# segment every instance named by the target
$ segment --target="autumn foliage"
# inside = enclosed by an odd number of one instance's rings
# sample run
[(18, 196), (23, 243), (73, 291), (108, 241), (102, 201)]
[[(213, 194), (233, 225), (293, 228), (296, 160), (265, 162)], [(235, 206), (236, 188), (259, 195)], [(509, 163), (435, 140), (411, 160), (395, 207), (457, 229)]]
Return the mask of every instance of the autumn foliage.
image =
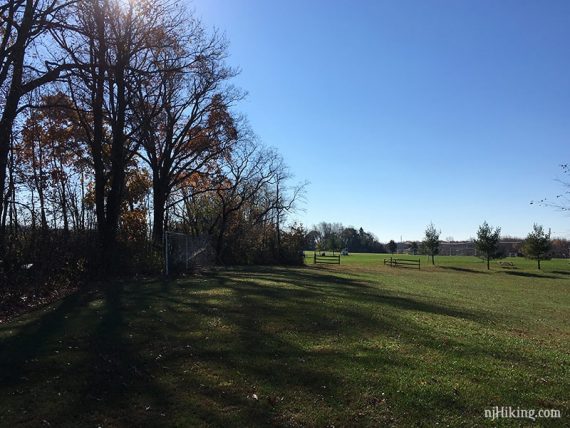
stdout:
[(161, 273), (164, 231), (174, 230), (191, 235), (210, 237), (218, 263), (299, 263), (302, 244), (299, 229), (287, 227), (287, 217), (302, 194), (303, 185), (291, 186), (291, 175), (278, 152), (261, 144), (237, 108), (245, 93), (232, 84), (238, 71), (227, 64), (228, 41), (217, 32), (207, 32), (196, 17), (177, 3), (169, 0), (126, 2), (116, 0), (42, 1), (25, 3), (12, 1), (0, 6), (3, 22), (0, 49), (0, 277), (4, 296), (15, 296), (14, 289), (33, 290), (35, 294), (49, 294), (59, 287), (76, 287), (83, 279), (104, 275)]

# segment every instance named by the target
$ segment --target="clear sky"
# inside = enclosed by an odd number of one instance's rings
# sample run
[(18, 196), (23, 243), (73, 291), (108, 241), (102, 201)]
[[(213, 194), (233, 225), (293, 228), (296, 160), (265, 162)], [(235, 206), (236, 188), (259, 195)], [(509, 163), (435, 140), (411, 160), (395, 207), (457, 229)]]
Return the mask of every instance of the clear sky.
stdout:
[(483, 220), (502, 228), (504, 234), (526, 236), (535, 221), (551, 228), (554, 235), (570, 237), (570, 217), (554, 209), (528, 204), (532, 200), (555, 195), (563, 189), (554, 179), (561, 178), (560, 162), (570, 162), (570, 1), (478, 0), (357, 1), (311, 0), (274, 1), (262, 0), (195, 0), (191, 3), (206, 26), (223, 30), (230, 41), (230, 63), (243, 69), (236, 83), (250, 94), (241, 107), (261, 139), (281, 152), (298, 180), (309, 180), (305, 211), (296, 215), (308, 227), (323, 220), (363, 227), (383, 240), (420, 239), (430, 220), (442, 231), (442, 238), (466, 239), (473, 236)]

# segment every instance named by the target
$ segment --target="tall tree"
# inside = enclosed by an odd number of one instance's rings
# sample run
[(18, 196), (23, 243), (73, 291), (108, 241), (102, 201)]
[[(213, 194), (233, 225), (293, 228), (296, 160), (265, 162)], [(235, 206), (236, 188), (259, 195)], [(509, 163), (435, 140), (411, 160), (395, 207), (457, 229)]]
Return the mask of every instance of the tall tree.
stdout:
[(172, 204), (176, 204), (179, 198), (168, 199), (183, 188), (187, 196), (191, 189), (192, 176), (211, 173), (218, 157), (227, 154), (238, 138), (238, 125), (229, 108), (242, 95), (228, 84), (229, 80), (236, 75), (236, 71), (223, 64), (227, 54), (227, 42), (216, 33), (208, 38), (198, 21), (191, 19), (187, 25), (160, 36), (163, 42), (158, 49), (152, 50), (151, 73), (141, 75), (134, 95), (136, 102), (134, 116), (140, 126), (134, 137), (143, 147), (139, 154), (151, 170), (153, 186), (153, 239), (158, 245), (162, 240), (166, 209)]
[(477, 237), (474, 242), (475, 242), (475, 246), (478, 251), (483, 254), (486, 260), (488, 271), (490, 268), (490, 260), (496, 257), (496, 255), (500, 238), (500, 232), (502, 228), (498, 227), (494, 229), (485, 221), (479, 228), (477, 232)]
[(523, 245), (523, 253), (529, 258), (537, 260), (537, 266), (540, 271), (541, 268), (541, 260), (545, 260), (551, 248), (551, 240), (550, 233), (546, 233), (541, 225), (533, 224), (533, 231), (529, 233)]
[(167, 38), (161, 36), (178, 26), (184, 15), (169, 0), (130, 2), (123, 2), (119, 0), (78, 0), (75, 6), (74, 21), (69, 25), (75, 29), (73, 38), (67, 31), (57, 34), (58, 43), (66, 52), (70, 61), (76, 65), (76, 71), (69, 80), (69, 87), (86, 134), (94, 173), (95, 201), (97, 224), (103, 254), (112, 260), (123, 206), (127, 166), (138, 150), (132, 136), (139, 129), (133, 119), (134, 114), (133, 97), (141, 75), (152, 75), (153, 52), (160, 48)]
[[(22, 97), (38, 88), (59, 78), (62, 72), (70, 68), (68, 64), (63, 63), (54, 50), (46, 47), (46, 40), (54, 29), (64, 24), (70, 11), (69, 6), (73, 0), (8, 0), (0, 5), (0, 91), (2, 95), (0, 103), (0, 219), (3, 215), (7, 200), (6, 189), (8, 157), (12, 147), (12, 135), (14, 124), (20, 111)], [(3, 227), (0, 227), (0, 258), (3, 252), (4, 232)]]
[(435, 255), (439, 253), (439, 239), (441, 232), (436, 229), (433, 223), (430, 223), (427, 227), (425, 231), (425, 236), (423, 242), (423, 247), (428, 253), (431, 257), (433, 266), (435, 263)]
[(392, 255), (396, 252), (397, 248), (397, 245), (395, 241), (394, 240), (390, 240), (387, 246), (387, 247), (389, 251)]

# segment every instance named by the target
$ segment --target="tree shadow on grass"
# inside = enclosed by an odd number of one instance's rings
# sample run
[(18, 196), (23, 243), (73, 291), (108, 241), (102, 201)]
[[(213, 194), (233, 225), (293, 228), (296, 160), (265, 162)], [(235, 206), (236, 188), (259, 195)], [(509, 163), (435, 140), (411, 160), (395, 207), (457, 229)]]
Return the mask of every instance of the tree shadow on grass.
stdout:
[(467, 268), (458, 267), (450, 266), (438, 266), (441, 268), (447, 270), (451, 270), (459, 272), (468, 273), (487, 274), (489, 274), (489, 272)]
[[(308, 269), (306, 270), (292, 270), (267, 272), (254, 270), (248, 273), (248, 277), (253, 280), (270, 281), (278, 281), (296, 286), (296, 295), (302, 294), (302, 290), (310, 290), (315, 297), (321, 295), (338, 297), (359, 303), (368, 303), (373, 302), (381, 306), (388, 305), (396, 309), (416, 311), (461, 318), (477, 322), (485, 322), (486, 317), (483, 313), (450, 307), (449, 305), (441, 305), (426, 301), (415, 296), (391, 292), (381, 288), (381, 286), (368, 283), (364, 280), (346, 278), (317, 270)], [(291, 289), (264, 291), (269, 296), (274, 293), (278, 293), (282, 296), (274, 296), (281, 299), (291, 295)], [(253, 281), (250, 286), (258, 292), (260, 287)]]
[[(132, 412), (125, 407), (130, 394), (138, 390), (143, 391), (153, 405), (162, 401), (163, 393), (149, 377), (142, 378), (137, 368), (141, 363), (140, 355), (124, 340), (127, 330), (123, 321), (122, 296), (122, 283), (114, 283), (95, 293), (83, 290), (66, 298), (45, 314), (28, 323), (15, 335), (1, 342), (2, 353), (0, 359), (2, 377), (0, 395), (12, 396), (14, 401), (4, 401), (8, 414), (15, 415), (19, 421), (34, 424), (54, 424), (58, 426), (69, 425), (80, 419), (84, 423), (100, 424), (110, 420), (109, 415), (125, 415), (123, 420), (118, 419), (113, 423), (128, 424), (143, 420), (138, 416), (142, 413), (148, 421), (144, 411)], [(103, 310), (95, 310), (89, 305), (102, 299)], [(18, 400), (16, 396), (31, 394), (30, 400)]]
[[(62, 333), (68, 322), (69, 315), (79, 307), (84, 307), (91, 298), (89, 294), (78, 292), (66, 297), (54, 307), (44, 308), (45, 313), (36, 320), (27, 323), (18, 333), (1, 341), (0, 354), (0, 385), (9, 385), (15, 383), (21, 378), (24, 365), (31, 359), (46, 355), (51, 351), (48, 347), (52, 337)], [(21, 318), (16, 320), (22, 322)]]
[[(195, 310), (197, 305), (201, 310), (200, 317), (222, 318), (223, 323), (235, 327), (231, 335), (192, 342), (194, 355), (201, 361), (210, 361), (218, 367), (218, 373), (239, 373), (256, 386), (251, 389), (265, 399), (269, 388), (290, 400), (292, 395), (306, 396), (310, 401), (316, 400), (320, 408), (330, 406), (331, 413), (344, 411), (344, 403), (354, 400), (353, 390), (348, 386), (353, 380), (345, 373), (346, 368), (361, 364), (388, 373), (414, 369), (414, 361), (396, 353), (370, 351), (367, 357), (356, 362), (353, 350), (347, 349), (345, 344), (373, 334), (388, 334), (396, 336), (404, 331), (399, 318), (372, 315), (355, 309), (348, 305), (331, 312), (330, 308), (319, 303), (329, 292), (330, 282), (321, 283), (324, 292), (304, 289), (291, 278), (296, 272), (289, 272), (277, 275), (262, 271), (249, 273), (249, 279), (234, 281), (230, 278), (234, 273), (221, 274), (217, 286), (231, 289), (235, 305), (241, 310), (224, 310), (224, 304), (208, 301), (207, 297), (192, 296), (191, 301), (174, 297), (169, 302), (174, 305), (186, 305)], [(320, 276), (302, 274), (303, 282), (308, 277), (317, 283), (323, 280)], [(294, 288), (286, 288), (280, 286), (283, 274)], [(397, 300), (391, 303), (386, 302), (382, 305), (393, 305), (399, 309), (403, 303)], [(172, 355), (168, 359), (172, 365), (183, 355)], [(270, 420), (283, 422), (279, 416), (269, 412)], [(322, 425), (327, 421), (303, 420), (307, 423)], [(216, 388), (209, 388), (215, 396)]]
[[(114, 283), (101, 289), (97, 296), (85, 293), (78, 293), (67, 298), (51, 311), (29, 323), (16, 334), (0, 342), (1, 353), (0, 360), (1, 376), (0, 397), (11, 397), (3, 402), (7, 413), (0, 416), (0, 424), (27, 423), (39, 425), (43, 422), (58, 426), (85, 424), (124, 426), (171, 426), (173, 413), (182, 418), (178, 423), (183, 426), (207, 423), (216, 426), (231, 426), (232, 414), (225, 415), (225, 409), (232, 409), (249, 422), (272, 420), (273, 406), (269, 403), (258, 404), (241, 389), (236, 391), (218, 386), (207, 373), (184, 374), (169, 365), (174, 362), (188, 366), (194, 361), (207, 366), (217, 366), (225, 354), (242, 356), (238, 363), (227, 365), (250, 373), (259, 361), (254, 359), (249, 370), (246, 362), (251, 360), (251, 346), (256, 340), (257, 330), (245, 331), (250, 325), (251, 311), (237, 307), (222, 316), (229, 322), (234, 318), (243, 320), (237, 326), (240, 340), (246, 344), (241, 348), (233, 341), (224, 353), (202, 333), (203, 320), (214, 311), (208, 295), (198, 295), (173, 283), (158, 282), (143, 286)], [(182, 291), (190, 310), (176, 312), (165, 309), (172, 304), (179, 304), (172, 295)], [(269, 356), (277, 348), (288, 347), (266, 336)], [(307, 371), (301, 372), (304, 379), (322, 378), (326, 374)], [(186, 337), (181, 344), (179, 335), (188, 332), (199, 333), (198, 339)], [(89, 307), (95, 298), (102, 300), (99, 311)], [(218, 285), (194, 287), (202, 291), (215, 289)], [(259, 373), (268, 376), (272, 371), (259, 366)], [(169, 316), (165, 323), (162, 316)]]
[[(408, 316), (407, 311), (452, 317), (454, 322), (488, 322), (485, 314), (436, 303), (411, 294), (388, 292), (379, 285), (322, 269), (274, 268), (249, 268), (215, 272), (177, 282), (137, 284), (113, 283), (96, 296), (79, 294), (71, 296), (52, 311), (25, 326), (16, 335), (2, 341), (2, 373), (1, 394), (20, 389), (22, 394), (4, 404), (12, 411), (1, 422), (39, 423), (44, 419), (53, 425), (218, 425), (326, 425), (337, 419), (339, 425), (356, 425), (358, 420), (351, 403), (383, 389), (399, 389), (399, 372), (416, 373), (418, 361), (416, 355), (367, 346), (369, 339), (387, 338), (419, 352), (444, 350), (459, 358), (486, 358), (490, 349), (453, 338)], [(416, 409), (419, 419), (430, 404), (441, 404), (460, 413), (465, 413), (465, 402), (454, 402), (442, 391), (430, 393)], [(502, 354), (498, 343), (492, 352), (505, 361), (524, 359), (510, 350)], [(353, 369), (379, 371), (377, 377), (354, 377)], [(310, 404), (301, 411), (287, 405), (298, 398)], [(29, 416), (13, 416), (23, 405)], [(63, 394), (62, 402), (47, 404), (59, 393)], [(61, 350), (59, 360), (53, 361), (55, 349)], [(100, 299), (103, 306), (91, 305), (95, 299)], [(36, 360), (31, 366), (24, 362)]]
[(562, 279), (556, 276), (545, 274), (541, 274), (526, 272), (504, 271), (503, 273), (507, 275), (523, 277), (531, 278), (548, 279)]
[(556, 271), (552, 271), (550, 272), (558, 275), (570, 275), (570, 271), (554, 270)]
[[(474, 359), (495, 360), (496, 364), (516, 362), (531, 366), (537, 362), (531, 356), (519, 352), (499, 342), (479, 343), (468, 338), (451, 338), (446, 334), (412, 321), (409, 317), (402, 315), (401, 309), (409, 309), (430, 314), (446, 315), (471, 321), (486, 322), (484, 314), (457, 310), (453, 310), (410, 297), (392, 296), (377, 287), (362, 286), (359, 281), (346, 279), (331, 281), (330, 274), (313, 270), (253, 271), (247, 272), (248, 280), (233, 281), (221, 274), (220, 283), (236, 292), (244, 312), (254, 313), (256, 317), (244, 319), (239, 315), (231, 321), (235, 325), (241, 325), (243, 348), (234, 346), (234, 357), (224, 363), (239, 371), (244, 371), (255, 377), (269, 378), (276, 385), (286, 390), (302, 389), (316, 395), (320, 392), (318, 382), (329, 383), (329, 389), (341, 402), (346, 379), (325, 370), (309, 372), (299, 369), (299, 373), (306, 384), (287, 374), (283, 380), (275, 379), (275, 371), (285, 370), (282, 365), (270, 359), (294, 362), (295, 357), (313, 361), (321, 360), (319, 364), (331, 367), (347, 367), (363, 365), (369, 367), (381, 367), (387, 374), (416, 369), (418, 362), (413, 356), (405, 356), (398, 353), (385, 353), (369, 350), (366, 358), (355, 359), (354, 351), (343, 346), (345, 342), (364, 340), (372, 334), (396, 337), (399, 342), (406, 343), (421, 353), (423, 348), (449, 354), (450, 358), (468, 361)], [(270, 334), (264, 328), (264, 323), (272, 324), (276, 321), (289, 323), (284, 331), (310, 338), (316, 342), (325, 341), (327, 347), (325, 352), (297, 347), (292, 343)], [(430, 398), (436, 402), (449, 402), (448, 408), (461, 408), (467, 405), (464, 400), (455, 402), (442, 391), (440, 396), (433, 392)], [(332, 310), (325, 304), (320, 303), (325, 296), (344, 297), (346, 306)], [(376, 315), (360, 309), (349, 310), (370, 302), (376, 305)], [(280, 286), (282, 282), (295, 288), (284, 289)], [(425, 407), (419, 406), (419, 410), (425, 411)], [(284, 301), (291, 304), (281, 305)]]

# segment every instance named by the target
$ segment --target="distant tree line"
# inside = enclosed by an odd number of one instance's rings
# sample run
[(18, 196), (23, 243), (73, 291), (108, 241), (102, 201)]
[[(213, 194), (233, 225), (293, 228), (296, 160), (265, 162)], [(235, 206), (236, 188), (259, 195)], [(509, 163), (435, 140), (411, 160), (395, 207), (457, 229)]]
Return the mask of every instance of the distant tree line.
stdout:
[(342, 249), (346, 249), (350, 252), (359, 252), (382, 253), (386, 251), (384, 245), (380, 243), (375, 235), (366, 231), (361, 227), (357, 229), (351, 226), (345, 227), (340, 223), (335, 223), (321, 222), (306, 233), (305, 238), (305, 249), (310, 250), (319, 250), (338, 251)]
[[(351, 252), (390, 253), (403, 253), (428, 256), (431, 262), (435, 265), (437, 254), (447, 255), (452, 253), (442, 252), (442, 247), (453, 245), (451, 237), (444, 241), (440, 239), (441, 233), (432, 222), (426, 227), (423, 241), (410, 241), (399, 243), (391, 239), (387, 244), (381, 243), (373, 233), (367, 232), (362, 228), (345, 227), (340, 223), (321, 222), (307, 231), (301, 227), (299, 233), (304, 234), (304, 240), (303, 249), (310, 250), (339, 251), (344, 248)], [(558, 238), (552, 240), (550, 232), (546, 233), (543, 227), (535, 224), (526, 238), (501, 237), (501, 227), (491, 227), (486, 221), (477, 229), (476, 238), (470, 241), (454, 243), (468, 245), (473, 251), (470, 255), (476, 255), (484, 260), (488, 269), (492, 260), (503, 258), (513, 254), (526, 257), (537, 261), (537, 268), (541, 269), (541, 261), (555, 257), (566, 258), (570, 257), (570, 241)]]

